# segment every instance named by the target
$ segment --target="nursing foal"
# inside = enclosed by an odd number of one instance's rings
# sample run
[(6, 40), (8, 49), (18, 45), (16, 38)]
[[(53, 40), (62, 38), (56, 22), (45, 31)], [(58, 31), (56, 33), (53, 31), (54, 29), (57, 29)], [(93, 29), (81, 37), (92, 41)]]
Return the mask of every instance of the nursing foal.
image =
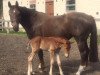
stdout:
[(50, 68), (49, 75), (53, 75), (52, 70), (54, 62), (54, 55), (56, 55), (57, 63), (59, 67), (60, 75), (64, 75), (61, 67), (61, 63), (59, 55), (60, 50), (63, 49), (66, 57), (68, 57), (70, 48), (70, 42), (67, 40), (63, 38), (59, 37), (43, 37), (37, 36), (39, 37), (34, 37), (33, 39), (29, 41), (29, 45), (31, 46), (32, 50), (32, 51), (29, 57), (28, 58), (28, 75), (31, 75), (32, 71), (32, 60), (35, 54), (38, 53), (39, 50), (42, 49), (40, 50), (45, 50), (50, 52)]

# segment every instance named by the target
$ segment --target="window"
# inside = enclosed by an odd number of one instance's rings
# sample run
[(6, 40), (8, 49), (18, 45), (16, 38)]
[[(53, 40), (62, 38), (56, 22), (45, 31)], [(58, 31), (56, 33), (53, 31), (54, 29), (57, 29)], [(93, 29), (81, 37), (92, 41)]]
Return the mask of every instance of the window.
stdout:
[(67, 0), (66, 3), (66, 9), (67, 11), (71, 11), (75, 10), (75, 0)]
[(99, 12), (96, 12), (96, 15), (99, 15)]
[(36, 5), (35, 4), (31, 4), (30, 7), (32, 9), (36, 9)]

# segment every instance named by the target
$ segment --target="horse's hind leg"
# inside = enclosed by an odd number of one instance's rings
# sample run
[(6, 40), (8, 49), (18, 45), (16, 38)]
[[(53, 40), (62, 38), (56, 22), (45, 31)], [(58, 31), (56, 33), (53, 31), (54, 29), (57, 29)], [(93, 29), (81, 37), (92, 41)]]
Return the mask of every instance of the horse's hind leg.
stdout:
[(64, 75), (61, 67), (61, 61), (59, 55), (59, 53), (56, 53), (57, 62), (58, 66), (59, 67), (60, 75)]
[(45, 65), (44, 64), (43, 51), (41, 50), (38, 51), (38, 55), (40, 62), (38, 67), (41, 73), (42, 72), (43, 72)]
[(84, 39), (80, 40), (81, 39), (77, 40), (76, 40), (78, 45), (81, 57), (81, 63), (79, 68), (76, 74), (76, 75), (80, 75), (84, 70), (87, 65), (88, 62), (89, 50), (87, 43), (87, 40), (82, 40)]
[(35, 54), (35, 52), (31, 52), (31, 53), (28, 58), (28, 75), (31, 75), (32, 73), (32, 60)]

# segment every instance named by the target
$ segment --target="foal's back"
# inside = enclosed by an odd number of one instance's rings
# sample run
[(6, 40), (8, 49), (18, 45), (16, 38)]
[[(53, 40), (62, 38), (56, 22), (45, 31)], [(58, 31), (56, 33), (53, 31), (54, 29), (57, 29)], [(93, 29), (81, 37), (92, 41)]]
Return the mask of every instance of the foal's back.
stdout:
[(65, 47), (67, 48), (69, 46), (70, 42), (67, 40), (63, 38), (59, 37), (43, 37), (39, 36), (34, 38), (29, 42), (31, 42), (31, 46), (34, 48), (39, 49), (39, 48), (45, 50), (54, 50), (58, 48)]

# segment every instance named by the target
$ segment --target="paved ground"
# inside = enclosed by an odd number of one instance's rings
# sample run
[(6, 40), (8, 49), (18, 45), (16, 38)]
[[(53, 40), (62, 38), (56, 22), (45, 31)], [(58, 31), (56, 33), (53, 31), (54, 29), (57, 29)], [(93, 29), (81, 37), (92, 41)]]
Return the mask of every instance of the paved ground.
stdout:
[[(27, 45), (27, 43), (28, 39), (26, 37), (14, 35), (0, 35), (0, 75), (27, 75), (27, 58), (29, 54), (31, 51), (31, 49), (26, 50), (28, 49), (26, 49)], [(74, 43), (70, 46), (72, 46), (71, 49), (70, 55), (68, 59), (65, 58), (62, 51), (61, 54), (60, 52), (62, 63), (62, 64), (63, 68), (62, 66), (65, 75), (75, 75), (75, 73), (77, 70), (79, 66), (80, 62), (80, 60), (79, 51), (78, 51), (76, 43)], [(46, 66), (45, 71), (47, 71), (43, 74), (38, 73), (38, 71), (37, 67), (39, 62), (38, 61), (37, 55), (33, 61), (33, 70), (37, 72), (37, 74), (35, 75), (48, 75), (49, 69), (49, 54), (48, 52), (44, 52), (45, 64)], [(87, 69), (82, 75), (100, 75), (100, 63), (96, 63), (93, 68), (89, 67)], [(55, 63), (54, 69), (53, 72), (54, 70), (54, 75), (59, 75), (58, 70), (58, 68), (56, 62)], [(100, 57), (100, 45), (99, 47), (99, 59)]]

